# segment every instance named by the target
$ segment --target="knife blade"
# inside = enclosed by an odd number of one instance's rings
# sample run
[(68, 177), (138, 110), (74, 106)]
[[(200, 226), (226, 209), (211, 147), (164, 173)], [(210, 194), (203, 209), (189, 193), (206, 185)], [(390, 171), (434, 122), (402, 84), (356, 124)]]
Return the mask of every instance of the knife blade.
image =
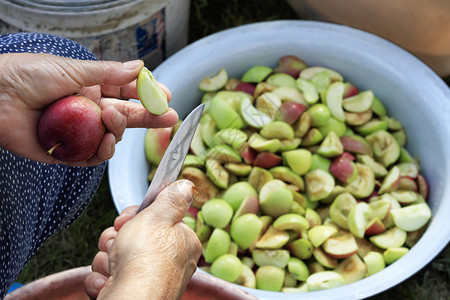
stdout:
[(161, 191), (176, 180), (178, 176), (189, 149), (193, 137), (203, 112), (204, 104), (201, 104), (194, 109), (185, 119), (180, 126), (172, 139), (159, 164), (144, 198), (137, 212), (139, 212), (150, 205)]

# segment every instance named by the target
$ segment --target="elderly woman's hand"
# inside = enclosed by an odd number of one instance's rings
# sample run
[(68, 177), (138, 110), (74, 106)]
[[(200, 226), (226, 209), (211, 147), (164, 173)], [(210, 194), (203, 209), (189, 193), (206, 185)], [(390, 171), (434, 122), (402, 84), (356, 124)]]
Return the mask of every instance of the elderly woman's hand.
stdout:
[[(78, 93), (96, 102), (103, 109), (102, 118), (107, 131), (97, 152), (93, 157), (86, 161), (69, 165), (95, 165), (111, 158), (114, 152), (114, 146), (121, 138), (126, 127), (168, 127), (174, 125), (178, 119), (176, 112), (171, 109), (162, 116), (151, 115), (141, 104), (122, 100), (131, 98), (138, 99), (136, 88), (136, 79), (144, 64), (139, 60), (124, 63), (108, 61), (99, 61), (77, 60), (46, 54), (32, 54), (14, 53), (0, 55), (0, 124), (0, 146), (14, 153), (33, 160), (49, 163), (63, 163), (46, 154), (40, 145), (37, 135), (37, 126), (43, 110), (51, 103), (62, 97)], [(168, 89), (162, 86), (170, 101), (171, 95)]]
[(100, 251), (93, 260), (92, 267), (93, 272), (87, 278), (85, 282), (85, 289), (90, 297), (100, 299), (179, 299), (196, 269), (196, 265), (201, 254), (201, 244), (196, 235), (182, 220), (186, 213), (196, 191), (194, 186), (189, 180), (179, 180), (166, 188), (159, 194), (154, 203), (136, 215), (138, 209), (137, 205), (124, 210), (120, 216), (115, 219), (114, 226), (104, 231), (99, 239), (99, 247)]

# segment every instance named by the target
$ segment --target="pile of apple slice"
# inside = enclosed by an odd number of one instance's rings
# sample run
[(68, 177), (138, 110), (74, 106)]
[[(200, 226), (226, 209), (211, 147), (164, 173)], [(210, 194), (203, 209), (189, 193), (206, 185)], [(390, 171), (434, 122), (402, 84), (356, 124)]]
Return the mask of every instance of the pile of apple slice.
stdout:
[[(302, 292), (326, 289), (354, 282), (378, 272), (402, 257), (420, 238), (432, 215), (427, 203), (428, 185), (421, 173), (419, 164), (405, 148), (407, 135), (399, 121), (387, 115), (384, 105), (370, 90), (360, 91), (336, 71), (323, 67), (309, 66), (296, 56), (281, 56), (275, 69), (263, 65), (251, 67), (241, 78), (229, 78), (225, 69), (201, 81), (198, 88), (205, 92), (202, 101), (206, 106), (179, 177), (193, 181), (199, 190), (199, 194), (183, 221), (194, 230), (203, 244), (203, 254), (198, 266), (218, 277), (250, 288), (286, 292)], [(146, 154), (151, 166), (157, 166), (177, 126), (164, 129), (149, 129), (146, 136)]]

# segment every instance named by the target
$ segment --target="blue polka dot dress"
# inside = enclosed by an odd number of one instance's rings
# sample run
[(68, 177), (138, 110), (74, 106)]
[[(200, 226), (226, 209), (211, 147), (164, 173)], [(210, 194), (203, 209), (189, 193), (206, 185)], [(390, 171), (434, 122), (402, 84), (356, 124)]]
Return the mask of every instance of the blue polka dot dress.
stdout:
[[(51, 165), (29, 160), (16, 155), (0, 147), (0, 298), (4, 297), (10, 286), (17, 278), (30, 259), (44, 242), (52, 235), (60, 231), (72, 223), (82, 212), (87, 206), (97, 189), (106, 167), (106, 163), (93, 167), (71, 167), (60, 165)], [(96, 60), (95, 56), (84, 47), (70, 40), (53, 35), (29, 33), (12, 34), (0, 35), (0, 54), (25, 52), (30, 53), (45, 53), (85, 60)]]

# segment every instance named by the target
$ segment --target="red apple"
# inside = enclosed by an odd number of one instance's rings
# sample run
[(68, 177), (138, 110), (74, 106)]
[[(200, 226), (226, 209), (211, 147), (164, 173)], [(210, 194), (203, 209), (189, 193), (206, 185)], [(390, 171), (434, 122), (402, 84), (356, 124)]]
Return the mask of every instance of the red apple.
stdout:
[(379, 234), (383, 233), (386, 229), (386, 227), (381, 220), (377, 217), (376, 217), (369, 222), (365, 230), (365, 236), (370, 236)]
[(238, 83), (233, 89), (233, 91), (238, 91), (247, 93), (253, 96), (255, 91), (256, 86), (254, 84), (245, 82), (240, 82), (242, 83)]
[(286, 101), (288, 102), (285, 102), (279, 107), (278, 112), (277, 119), (281, 120), (282, 121), (291, 125), (297, 121), (301, 115), (307, 108), (305, 105), (296, 102), (290, 101)]
[(370, 145), (363, 137), (355, 135), (351, 136), (342, 136), (340, 139), (345, 151), (352, 153), (359, 154), (365, 154), (371, 156), (372, 154), (372, 150)]
[(278, 165), (281, 163), (282, 159), (280, 156), (270, 152), (261, 152), (256, 155), (255, 161), (254, 159), (253, 164), (253, 166), (262, 167), (262, 168), (269, 169)]
[(340, 156), (336, 158), (332, 161), (330, 165), (329, 170), (335, 177), (345, 184), (347, 184), (353, 181), (358, 176), (357, 171), (354, 162), (347, 157), (349, 156), (344, 155), (340, 155)]
[(350, 84), (347, 84), (344, 90), (344, 93), (343, 98), (346, 98), (354, 96), (358, 94), (359, 92), (358, 88)]
[(245, 146), (241, 152), (240, 153), (245, 163), (250, 164), (252, 164), (254, 161), (256, 157), (257, 153), (255, 150), (248, 146)]
[(72, 95), (60, 99), (51, 104), (43, 113), (40, 119), (38, 127), (38, 135), (41, 145), (49, 155), (59, 160), (69, 162), (79, 162), (90, 158), (96, 153), (106, 131), (106, 129), (102, 121), (102, 110), (95, 102), (85, 97), (78, 95)]
[(273, 70), (277, 73), (283, 73), (288, 74), (295, 78), (298, 78), (299, 76), (300, 71), (307, 67), (306, 63), (299, 58), (295, 56), (291, 55), (286, 55), (282, 57), (281, 57), (278, 62), (278, 66)]

